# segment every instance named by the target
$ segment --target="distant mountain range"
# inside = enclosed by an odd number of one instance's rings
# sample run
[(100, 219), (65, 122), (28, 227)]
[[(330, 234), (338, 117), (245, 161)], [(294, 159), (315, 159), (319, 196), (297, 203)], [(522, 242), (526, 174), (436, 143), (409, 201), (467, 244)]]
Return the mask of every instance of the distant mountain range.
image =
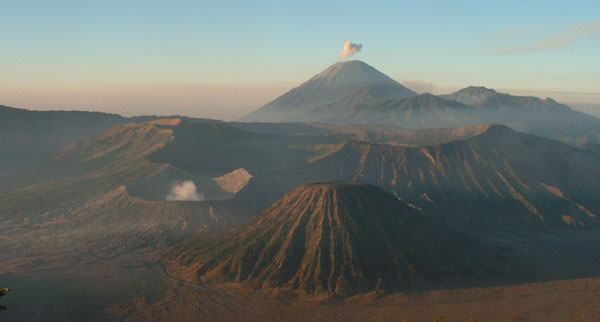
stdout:
[[(600, 151), (600, 119), (574, 110), (549, 98), (544, 100), (533, 97), (514, 96), (483, 87), (469, 87), (448, 95), (417, 94), (362, 61), (348, 61), (334, 64), (309, 80), (242, 119), (246, 121), (277, 122), (294, 122), (307, 130), (340, 134), (344, 131), (349, 139), (360, 139), (356, 125), (371, 125), (366, 134), (385, 131), (375, 125), (382, 125), (409, 130), (494, 123), (507, 125), (514, 129), (554, 139), (593, 151)], [(34, 111), (0, 106), (0, 188), (14, 186), (12, 178), (40, 166), (61, 149), (75, 142), (101, 133), (118, 124), (149, 121), (161, 118), (157, 116), (143, 116), (127, 118), (119, 115), (95, 112), (65, 111)], [(236, 127), (262, 131), (267, 128), (275, 129), (272, 125), (245, 123), (232, 123)], [(354, 128), (337, 126), (324, 130), (325, 126), (307, 125), (307, 122), (318, 122), (333, 125), (352, 125)], [(212, 120), (177, 117), (194, 122), (217, 122)]]
[(521, 131), (533, 133), (579, 146), (598, 150), (600, 139), (600, 119), (574, 110), (549, 98), (543, 100), (535, 97), (517, 96), (502, 93), (483, 87), (469, 87), (447, 95), (436, 96), (429, 94), (418, 95), (365, 63), (359, 61), (337, 62), (306, 82), (279, 97), (243, 118), (239, 121), (282, 122), (321, 122), (333, 124), (381, 124), (410, 129), (438, 127), (447, 127), (491, 123), (504, 124)]

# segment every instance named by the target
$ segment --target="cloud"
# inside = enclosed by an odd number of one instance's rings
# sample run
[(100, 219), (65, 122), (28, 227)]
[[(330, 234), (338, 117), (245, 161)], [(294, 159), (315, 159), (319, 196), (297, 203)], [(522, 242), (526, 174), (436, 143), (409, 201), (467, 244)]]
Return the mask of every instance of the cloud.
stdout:
[(339, 56), (344, 59), (348, 58), (354, 55), (355, 53), (360, 52), (363, 46), (362, 44), (357, 44), (350, 42), (352, 41), (348, 41), (344, 44), (344, 48), (343, 50), (340, 54)]
[(593, 23), (577, 26), (572, 28), (565, 33), (553, 35), (542, 40), (533, 45), (529, 46), (498, 49), (494, 50), (496, 53), (505, 54), (523, 53), (556, 49), (565, 47), (574, 42), (578, 39), (584, 36), (600, 36), (600, 21), (595, 23)]
[(197, 193), (195, 184), (190, 180), (179, 183), (175, 183), (172, 188), (170, 194), (166, 196), (166, 200), (171, 201), (200, 201), (204, 200), (204, 195)]

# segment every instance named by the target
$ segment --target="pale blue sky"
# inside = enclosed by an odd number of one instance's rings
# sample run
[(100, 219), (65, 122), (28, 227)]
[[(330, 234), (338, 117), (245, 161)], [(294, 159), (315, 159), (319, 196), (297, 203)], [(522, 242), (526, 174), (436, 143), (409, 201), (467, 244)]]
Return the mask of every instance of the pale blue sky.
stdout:
[(146, 113), (168, 114), (175, 113), (233, 119), (255, 108), (312, 76), (336, 61), (346, 40), (363, 44), (363, 50), (354, 57), (370, 64), (397, 80), (420, 91), (447, 92), (470, 85), (482, 85), (519, 94), (551, 96), (592, 113), (600, 102), (600, 1), (463, 1), (451, 3), (447, 1), (328, 1), (25, 1), (2, 1), (0, 6), (0, 104), (43, 109), (55, 108), (104, 110), (128, 115)]

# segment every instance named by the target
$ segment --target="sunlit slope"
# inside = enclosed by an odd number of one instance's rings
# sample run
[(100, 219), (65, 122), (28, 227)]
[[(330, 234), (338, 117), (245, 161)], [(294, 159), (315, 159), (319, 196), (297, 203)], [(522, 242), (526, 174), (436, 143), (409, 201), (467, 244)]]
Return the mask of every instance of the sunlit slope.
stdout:
[(374, 186), (338, 183), (314, 183), (299, 187), (264, 211), (244, 227), (224, 236), (210, 240), (194, 239), (184, 242), (166, 255), (171, 265), (170, 270), (178, 276), (189, 280), (207, 283), (216, 282), (235, 282), (258, 288), (281, 288), (302, 293), (334, 293), (345, 295), (376, 290), (388, 290), (408, 288), (416, 284), (434, 284), (439, 282), (476, 280), (492, 271), (493, 249), (487, 249), (476, 240), (440, 228), (414, 209), (381, 189)]

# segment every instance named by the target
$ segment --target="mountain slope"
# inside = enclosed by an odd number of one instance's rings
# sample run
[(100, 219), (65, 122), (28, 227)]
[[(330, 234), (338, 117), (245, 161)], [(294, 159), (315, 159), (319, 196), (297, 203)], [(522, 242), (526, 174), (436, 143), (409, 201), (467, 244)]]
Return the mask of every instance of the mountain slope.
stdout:
[(292, 167), (306, 164), (308, 159), (318, 156), (324, 152), (311, 146), (337, 144), (338, 139), (285, 135), (274, 135), (249, 132), (216, 122), (203, 122), (199, 123), (178, 119), (166, 119), (142, 123), (133, 123), (116, 126), (101, 134), (71, 145), (64, 149), (37, 171), (33, 171), (20, 180), (26, 183), (22, 188), (0, 191), (3, 211), (0, 216), (10, 217), (17, 214), (42, 213), (56, 207), (61, 207), (62, 202), (81, 202), (99, 193), (104, 193), (124, 185), (143, 191), (143, 180), (154, 188), (161, 183), (169, 189), (173, 182), (167, 179), (188, 180), (201, 177), (212, 182), (212, 188), (240, 192), (249, 182), (254, 173), (267, 173), (272, 170)]
[(148, 160), (157, 163), (167, 163), (193, 174), (214, 177), (242, 168), (249, 171), (281, 169), (288, 168), (305, 164), (307, 160), (321, 154), (319, 150), (314, 150), (313, 145), (323, 145), (326, 151), (328, 145), (334, 145), (340, 143), (338, 139), (330, 137), (272, 134), (251, 132), (221, 123), (214, 122), (198, 124), (183, 121), (178, 126), (173, 127), (174, 139), (162, 148), (148, 156)]
[[(40, 111), (15, 108), (0, 105), (0, 189), (9, 187), (23, 185), (16, 178), (23, 173), (27, 173), (43, 165), (62, 149), (78, 141), (83, 140), (102, 133), (117, 125), (129, 123), (140, 123), (160, 119), (156, 116), (147, 116), (125, 117), (120, 115), (97, 112), (73, 111)], [(209, 120), (184, 118), (190, 122), (205, 122)]]
[(470, 125), (479, 123), (476, 117), (473, 116), (475, 108), (453, 101), (445, 100), (430, 94), (422, 94), (417, 96), (401, 99), (365, 102), (333, 111), (327, 107), (315, 110), (315, 115), (321, 115), (322, 120), (328, 123), (355, 124), (382, 124), (395, 126), (410, 129), (444, 127), (452, 127), (458, 124)]
[(468, 105), (476, 107), (481, 105), (480, 104), (484, 101), (490, 97), (499, 93), (494, 90), (482, 86), (478, 87), (470, 86), (450, 94), (440, 95), (439, 97), (450, 100), (452, 100)]
[(558, 140), (582, 147), (594, 144), (600, 134), (600, 119), (572, 109), (568, 106), (557, 102), (550, 98), (542, 99), (530, 96), (515, 96), (499, 92), (483, 87), (469, 87), (451, 94), (439, 96), (446, 99), (454, 100), (476, 108), (478, 112), (475, 116), (480, 123), (486, 123), (493, 122), (507, 125), (516, 130), (528, 132)]
[(485, 124), (472, 125), (450, 128), (431, 128), (412, 130), (392, 126), (377, 124), (338, 124), (314, 123), (234, 123), (227, 124), (249, 131), (261, 133), (294, 135), (309, 136), (324, 136), (337, 138), (340, 144), (347, 141), (359, 141), (384, 144), (419, 146), (426, 146), (435, 145), (468, 138), (481, 133), (487, 129), (489, 125)]
[(545, 227), (592, 227), (598, 225), (600, 210), (600, 182), (595, 178), (600, 177), (600, 155), (571, 147), (555, 141), (513, 131), (504, 126), (492, 125), (477, 135), (466, 139), (428, 147), (413, 147), (382, 145), (351, 141), (340, 150), (297, 170), (292, 176), (295, 184), (319, 180), (332, 180), (367, 183), (376, 185), (431, 213), (436, 213), (440, 219), (449, 221), (454, 225), (486, 230), (492, 229), (527, 230)]
[(329, 67), (309, 80), (241, 119), (248, 122), (261, 121), (273, 122), (282, 121), (290, 121), (306, 113), (311, 109), (320, 106), (351, 98), (352, 103), (357, 103), (366, 100), (405, 97), (417, 94), (362, 61), (347, 61), (337, 63)]
[(167, 255), (171, 262), (170, 271), (191, 281), (212, 282), (236, 282), (259, 288), (281, 288), (304, 293), (334, 293), (345, 295), (383, 289), (405, 289), (417, 284), (454, 281), (460, 279), (474, 280), (487, 272), (492, 265), (491, 258), (476, 241), (450, 233), (429, 222), (417, 211), (381, 189), (373, 186), (338, 183), (313, 183), (297, 188), (252, 220), (248, 225), (229, 234), (209, 241), (192, 240), (183, 243)]
[(515, 96), (508, 94), (498, 92), (494, 90), (483, 87), (477, 87), (471, 86), (451, 94), (440, 95), (441, 98), (452, 100), (471, 106), (489, 110), (514, 111), (520, 110), (541, 111), (551, 112), (552, 111), (573, 111), (566, 105), (560, 104), (549, 98), (542, 100), (536, 97), (528, 96)]
[[(217, 163), (236, 153), (242, 163), (246, 148), (235, 149), (241, 138), (230, 135), (239, 132), (248, 139), (248, 132), (214, 123), (196, 123), (175, 119), (118, 125), (103, 133), (72, 145), (64, 149), (38, 171), (30, 173), (27, 184), (20, 188), (0, 191), (0, 257), (6, 270), (32, 265), (63, 265), (70, 260), (111, 256), (140, 247), (155, 247), (200, 232), (229, 228), (238, 225), (273, 202), (280, 194), (273, 197), (272, 190), (278, 185), (271, 179), (268, 186), (264, 183), (266, 174), (258, 177), (237, 168), (227, 171), (231, 165), (224, 162), (217, 168), (221, 177), (213, 179), (184, 171), (167, 162), (152, 162), (149, 157), (173, 144), (190, 139), (202, 147), (202, 141), (224, 144), (227, 154), (211, 150), (210, 144), (202, 152), (202, 156)], [(195, 180), (198, 194), (213, 200), (173, 201), (165, 200), (175, 180)], [(204, 137), (181, 137), (180, 126), (188, 133), (205, 133)], [(273, 147), (272, 135), (254, 143)], [(21, 262), (9, 263), (18, 254)], [(148, 200), (141, 200), (138, 195)]]
[(127, 119), (119, 115), (94, 112), (57, 111), (32, 111), (4, 106), (0, 106), (0, 188), (8, 184), (17, 173), (26, 171), (39, 165), (59, 150), (78, 140), (102, 133), (117, 124), (126, 123)]

